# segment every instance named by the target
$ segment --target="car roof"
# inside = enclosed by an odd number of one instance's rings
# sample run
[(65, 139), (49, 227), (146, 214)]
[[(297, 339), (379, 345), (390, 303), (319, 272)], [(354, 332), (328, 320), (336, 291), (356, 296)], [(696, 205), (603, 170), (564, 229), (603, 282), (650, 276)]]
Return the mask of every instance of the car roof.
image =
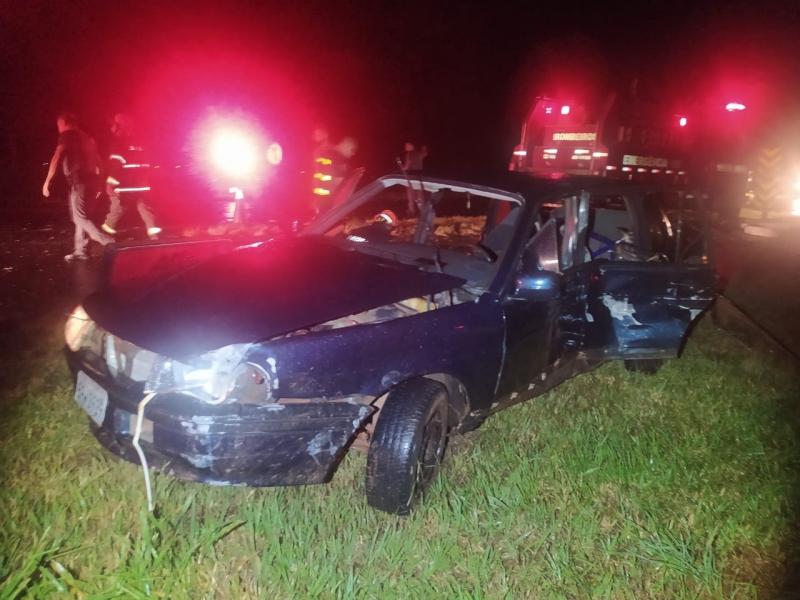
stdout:
[[(441, 183), (450, 182), (477, 186), (517, 194), (530, 201), (540, 199), (544, 196), (549, 196), (573, 192), (583, 189), (602, 194), (635, 194), (683, 189), (683, 187), (664, 183), (638, 182), (595, 176), (566, 175), (562, 177), (554, 178), (535, 177), (521, 172), (500, 171), (484, 173), (478, 172), (461, 173), (445, 172), (433, 172), (422, 174), (409, 174), (408, 178), (415, 182), (420, 179)], [(392, 178), (405, 179), (404, 174), (390, 174), (380, 179)]]

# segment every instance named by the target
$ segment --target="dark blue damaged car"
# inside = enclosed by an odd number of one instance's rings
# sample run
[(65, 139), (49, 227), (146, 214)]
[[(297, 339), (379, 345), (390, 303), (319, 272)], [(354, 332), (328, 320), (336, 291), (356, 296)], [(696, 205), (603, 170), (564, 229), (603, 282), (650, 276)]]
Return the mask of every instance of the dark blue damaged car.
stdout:
[(228, 240), (119, 246), (106, 255), (103, 287), (75, 310), (66, 323), (67, 356), (76, 380), (76, 400), (88, 414), (91, 430), (103, 446), (122, 457), (180, 477), (209, 483), (269, 486), (327, 482), (347, 449), (367, 449), (366, 495), (372, 507), (406, 515), (435, 478), (450, 435), (477, 427), (494, 412), (540, 394), (568, 378), (612, 359), (624, 360), (628, 369), (651, 372), (679, 353), (690, 326), (714, 299), (714, 277), (697, 199), (689, 192), (584, 177), (544, 181), (506, 174), (502, 180), (474, 184), (444, 179), (410, 179), (401, 175), (379, 178), (314, 222), (298, 236), (240, 245)]

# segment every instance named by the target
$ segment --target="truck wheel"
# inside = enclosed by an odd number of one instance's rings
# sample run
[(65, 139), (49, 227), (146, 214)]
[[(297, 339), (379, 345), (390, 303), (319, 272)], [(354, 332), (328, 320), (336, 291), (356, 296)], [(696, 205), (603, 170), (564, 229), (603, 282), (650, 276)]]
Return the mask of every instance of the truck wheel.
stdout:
[(626, 369), (630, 372), (636, 372), (651, 375), (656, 373), (664, 364), (664, 360), (660, 359), (639, 359), (637, 360), (625, 360), (624, 363)]
[(370, 445), (367, 461), (366, 492), (368, 503), (373, 507), (392, 514), (407, 515), (429, 487), (437, 475), (444, 453), (447, 435), (447, 415), (448, 401), (446, 389), (439, 383), (424, 379), (419, 379), (400, 384), (387, 398), (381, 410)]

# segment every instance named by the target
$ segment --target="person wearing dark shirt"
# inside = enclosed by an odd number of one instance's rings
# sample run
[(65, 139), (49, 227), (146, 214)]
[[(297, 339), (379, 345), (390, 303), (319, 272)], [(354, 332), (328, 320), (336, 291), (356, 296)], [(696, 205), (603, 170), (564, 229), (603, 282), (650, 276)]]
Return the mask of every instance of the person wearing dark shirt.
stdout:
[(412, 142), (406, 142), (404, 145), (404, 158), (402, 164), (402, 169), (405, 171), (419, 172), (423, 170), (423, 164), (427, 154), (427, 147), (424, 146), (418, 150)]
[(106, 191), (110, 201), (110, 210), (101, 228), (108, 234), (116, 234), (116, 227), (124, 212), (123, 199), (135, 203), (140, 216), (146, 227), (148, 236), (152, 239), (156, 239), (161, 230), (156, 224), (154, 215), (148, 201), (150, 193), (149, 173), (151, 166), (143, 148), (135, 138), (133, 119), (128, 115), (120, 113), (115, 115), (111, 129), (113, 136), (106, 168)]
[(69, 188), (69, 201), (71, 217), (75, 227), (73, 252), (63, 257), (68, 261), (87, 259), (86, 250), (89, 238), (103, 245), (113, 242), (113, 238), (103, 233), (87, 216), (86, 209), (88, 200), (94, 197), (97, 189), (97, 181), (99, 173), (99, 158), (94, 140), (78, 128), (76, 118), (71, 113), (62, 113), (57, 120), (59, 135), (58, 144), (51, 160), (42, 191), (44, 197), (50, 197), (50, 185), (60, 163)]

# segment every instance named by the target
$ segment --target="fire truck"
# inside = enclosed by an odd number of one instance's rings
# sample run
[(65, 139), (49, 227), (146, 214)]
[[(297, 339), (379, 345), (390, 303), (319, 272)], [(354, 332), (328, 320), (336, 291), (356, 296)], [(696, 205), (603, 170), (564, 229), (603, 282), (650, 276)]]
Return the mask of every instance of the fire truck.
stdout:
[(634, 94), (622, 95), (612, 93), (595, 105), (578, 102), (564, 102), (554, 98), (540, 97), (535, 99), (522, 125), (520, 142), (514, 149), (510, 169), (530, 173), (537, 176), (556, 177), (564, 174), (599, 175), (632, 179), (658, 179), (678, 181), (687, 176), (687, 165), (685, 159), (689, 142), (688, 118), (682, 114), (670, 115), (654, 104), (640, 101)]
[(589, 175), (663, 183), (667, 185), (690, 185), (709, 194), (715, 211), (724, 218), (768, 219), (800, 214), (800, 164), (791, 153), (796, 138), (781, 141), (780, 136), (770, 136), (747, 117), (747, 106), (741, 101), (688, 103), (683, 111), (663, 103), (641, 99), (633, 86), (626, 94), (611, 93), (599, 102), (579, 102), (543, 96), (534, 100), (522, 124), (520, 139), (513, 151), (509, 169), (541, 177), (556, 178), (566, 175)]

